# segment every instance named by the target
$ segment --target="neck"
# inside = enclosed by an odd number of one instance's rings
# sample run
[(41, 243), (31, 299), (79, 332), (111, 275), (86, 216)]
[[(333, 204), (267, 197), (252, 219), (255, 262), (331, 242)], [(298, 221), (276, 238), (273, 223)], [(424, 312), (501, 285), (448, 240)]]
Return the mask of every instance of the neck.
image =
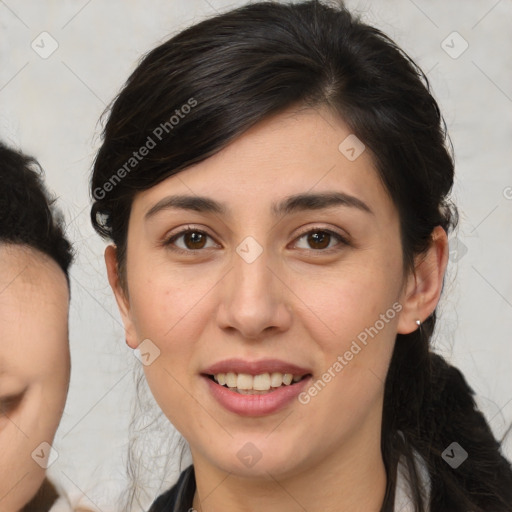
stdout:
[(335, 451), (330, 447), (317, 463), (305, 465), (291, 474), (284, 476), (269, 471), (266, 478), (251, 479), (221, 470), (211, 465), (204, 459), (193, 453), (196, 489), (192, 508), (200, 512), (255, 512), (263, 510), (270, 512), (286, 511), (333, 512), (347, 511), (354, 512), (380, 512), (384, 500), (387, 478), (380, 448), (380, 435), (367, 436), (360, 431)]

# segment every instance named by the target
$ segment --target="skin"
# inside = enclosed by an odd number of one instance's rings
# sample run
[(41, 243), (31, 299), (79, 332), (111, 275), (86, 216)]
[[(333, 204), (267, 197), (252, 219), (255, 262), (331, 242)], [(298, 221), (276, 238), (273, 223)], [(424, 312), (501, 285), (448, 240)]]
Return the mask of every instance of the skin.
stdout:
[(45, 471), (30, 455), (43, 441), (52, 444), (63, 410), (69, 384), (70, 360), (68, 338), (68, 314), (69, 298), (68, 287), (64, 273), (54, 261), (38, 251), (19, 245), (0, 244), (0, 432), (0, 510), (7, 512), (19, 511), (35, 494), (44, 480)]
[[(144, 368), (150, 388), (162, 410), (189, 443), (196, 474), (197, 489), (193, 508), (204, 511), (379, 511), (385, 494), (386, 477), (380, 447), (380, 440), (384, 382), (397, 333), (409, 333), (436, 308), (448, 255), (446, 233), (440, 228), (434, 229), (431, 249), (417, 259), (415, 273), (403, 274), (398, 212), (377, 174), (369, 150), (351, 162), (337, 148), (351, 132), (346, 124), (325, 110), (307, 110), (290, 110), (259, 123), (218, 154), (135, 196), (129, 218), (125, 283), (120, 282), (115, 246), (107, 247), (105, 254), (108, 273), (125, 325), (127, 342), (132, 349), (148, 338), (160, 349), (160, 356)], [(402, 309), (306, 406), (295, 400), (279, 412), (255, 418), (243, 417), (223, 409), (210, 394), (199, 373), (213, 363), (233, 356), (251, 360), (277, 358), (312, 369), (314, 382), (349, 348), (353, 340), (398, 301)], [(297, 212), (274, 219), (269, 205), (293, 193), (339, 191), (363, 200), (373, 213), (346, 206)], [(208, 196), (228, 205), (233, 216), (166, 209), (145, 220), (146, 213), (165, 196), (179, 194)], [(184, 236), (174, 241), (174, 246), (191, 252), (181, 255), (163, 243), (189, 224), (211, 236), (200, 244)], [(246, 236), (252, 236), (264, 251), (249, 265), (235, 250)], [(236, 453), (249, 441), (261, 452), (261, 459), (251, 468), (242, 465)], [(349, 238), (348, 246), (333, 237), (322, 245), (303, 234), (329, 229)]]

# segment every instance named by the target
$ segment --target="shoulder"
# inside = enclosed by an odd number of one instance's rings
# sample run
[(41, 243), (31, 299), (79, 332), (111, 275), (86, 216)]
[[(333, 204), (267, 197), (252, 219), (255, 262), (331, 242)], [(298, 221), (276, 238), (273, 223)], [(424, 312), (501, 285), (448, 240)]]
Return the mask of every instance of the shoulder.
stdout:
[(187, 512), (192, 506), (193, 498), (195, 491), (195, 478), (193, 465), (189, 465), (186, 469), (182, 471), (175, 485), (156, 499), (151, 506), (148, 512)]

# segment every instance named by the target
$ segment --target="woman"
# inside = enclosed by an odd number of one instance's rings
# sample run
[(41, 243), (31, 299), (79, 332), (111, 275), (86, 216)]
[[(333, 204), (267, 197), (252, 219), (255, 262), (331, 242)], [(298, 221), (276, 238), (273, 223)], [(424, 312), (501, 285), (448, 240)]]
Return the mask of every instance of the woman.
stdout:
[(384, 34), (352, 17), (344, 7), (330, 7), (313, 0), (289, 5), (270, 2), (254, 3), (193, 25), (147, 54), (113, 103), (93, 169), (91, 218), (96, 231), (114, 243), (104, 251), (108, 275), (124, 322), (127, 345), (139, 350), (147, 382), (161, 410), (189, 444), (193, 464), (184, 470), (175, 486), (155, 500), (150, 511), (220, 510), (483, 511), (506, 511), (512, 508), (512, 471), (482, 414), (476, 409), (472, 392), (461, 373), (429, 349), (448, 256), (447, 234), (457, 223), (456, 209), (448, 199), (455, 173), (439, 109), (420, 68)]
[(70, 374), (70, 359), (68, 339), (69, 283), (68, 270), (72, 260), (71, 246), (64, 235), (61, 221), (41, 179), (37, 162), (32, 158), (0, 143), (0, 304), (0, 330), (1, 334), (0, 371), (0, 510), (7, 512), (28, 511), (47, 512), (71, 511), (69, 502), (45, 476), (46, 470), (58, 455), (51, 447), (65, 404)]

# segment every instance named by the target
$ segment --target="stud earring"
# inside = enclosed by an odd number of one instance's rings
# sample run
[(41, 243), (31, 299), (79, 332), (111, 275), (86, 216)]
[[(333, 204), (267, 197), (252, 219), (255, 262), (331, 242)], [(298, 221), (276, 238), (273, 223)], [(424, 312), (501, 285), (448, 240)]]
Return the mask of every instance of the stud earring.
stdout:
[(418, 318), (416, 321), (417, 326), (420, 327), (421, 323), (421, 322)]

